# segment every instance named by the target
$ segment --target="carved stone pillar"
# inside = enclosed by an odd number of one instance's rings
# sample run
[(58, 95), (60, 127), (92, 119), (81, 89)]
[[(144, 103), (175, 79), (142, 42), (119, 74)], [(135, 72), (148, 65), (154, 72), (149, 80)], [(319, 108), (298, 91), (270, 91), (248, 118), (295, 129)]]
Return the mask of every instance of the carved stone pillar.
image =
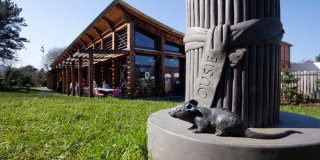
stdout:
[[(246, 46), (246, 51), (239, 63), (235, 66), (230, 65), (230, 60), (227, 53), (220, 80), (218, 84), (214, 98), (211, 107), (222, 107), (230, 110), (240, 116), (247, 126), (252, 127), (266, 127), (278, 123), (279, 119), (280, 97), (280, 46), (276, 43), (260, 43), (257, 45), (250, 45)], [(191, 28), (198, 27), (208, 29), (212, 27), (224, 24), (233, 25), (246, 21), (254, 19), (262, 19), (267, 17), (271, 17), (276, 19), (280, 19), (280, 0), (187, 0), (187, 30)], [(194, 87), (199, 74), (200, 63), (203, 53), (203, 47), (199, 47), (191, 50), (186, 50), (186, 94), (185, 101), (195, 98), (196, 91)]]

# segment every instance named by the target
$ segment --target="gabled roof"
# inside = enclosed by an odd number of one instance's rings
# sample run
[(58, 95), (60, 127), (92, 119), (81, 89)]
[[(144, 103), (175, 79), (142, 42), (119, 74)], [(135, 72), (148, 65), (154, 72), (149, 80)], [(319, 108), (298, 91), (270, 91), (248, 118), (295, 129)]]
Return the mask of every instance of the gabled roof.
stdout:
[(127, 22), (131, 21), (128, 15), (133, 16), (157, 28), (173, 35), (179, 37), (183, 38), (184, 34), (176, 30), (171, 28), (160, 22), (148, 16), (121, 0), (114, 0), (111, 4), (96, 17), (85, 29), (59, 56), (50, 66), (53, 67), (57, 65), (60, 62), (76, 52), (80, 49), (86, 48), (94, 43), (98, 40), (110, 34), (114, 29), (123, 25)]
[(320, 70), (317, 66), (313, 61), (307, 61), (303, 63), (291, 63), (291, 69), (290, 67), (291, 72), (295, 72), (300, 71), (300, 72), (307, 71), (318, 71)]

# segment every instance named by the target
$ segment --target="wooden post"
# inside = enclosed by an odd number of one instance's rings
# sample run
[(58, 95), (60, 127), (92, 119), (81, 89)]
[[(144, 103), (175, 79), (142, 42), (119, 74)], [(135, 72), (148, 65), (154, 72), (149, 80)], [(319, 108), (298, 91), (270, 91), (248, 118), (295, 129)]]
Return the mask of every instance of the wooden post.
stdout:
[(76, 77), (75, 72), (75, 63), (76, 62), (72, 61), (71, 71), (72, 85), (72, 96), (75, 96), (75, 92), (76, 82), (75, 75)]
[(103, 61), (102, 64), (102, 80), (107, 82), (107, 69), (108, 71), (107, 65), (107, 61)]
[[(158, 79), (159, 95), (162, 97), (166, 96), (165, 95), (165, 41), (164, 37), (161, 37), (161, 43), (160, 50), (161, 54), (160, 56), (159, 69), (158, 67), (159, 71)], [(172, 86), (174, 86), (173, 84)]]
[[(112, 81), (112, 87), (114, 88), (118, 86), (116, 86), (117, 84), (116, 85), (117, 78), (116, 70), (117, 66), (116, 68), (117, 64), (117, 60), (116, 58), (112, 58), (112, 79), (111, 77)], [(114, 31), (112, 33), (112, 50), (117, 50), (118, 43), (116, 35)]]
[(93, 92), (93, 78), (94, 74), (93, 65), (93, 53), (91, 53), (93, 52), (89, 53), (89, 59), (88, 74), (89, 83), (88, 81), (89, 85), (88, 83), (89, 87), (89, 96), (90, 98), (94, 97)]
[(82, 78), (83, 80), (82, 73), (82, 65), (83, 61), (82, 63), (82, 57), (79, 57), (78, 66), (78, 80), (79, 86), (78, 90), (79, 88), (78, 92), (79, 96), (82, 96), (83, 94), (83, 89)]
[(70, 86), (69, 88), (70, 82), (70, 68), (69, 64), (67, 64), (66, 69), (66, 94), (69, 95), (70, 93)]
[(62, 64), (61, 67), (62, 65), (61, 70), (62, 73), (61, 74), (62, 78), (61, 76), (62, 80), (62, 86), (60, 86), (63, 94), (65, 93), (65, 89), (64, 91), (65, 87), (65, 68)]
[[(220, 80), (212, 107), (222, 107), (230, 110), (239, 115), (245, 123), (246, 126), (253, 127), (266, 127), (277, 123), (279, 119), (280, 93), (280, 54), (279, 45), (269, 44), (264, 44), (260, 45), (253, 45), (247, 46), (247, 51), (238, 65), (233, 67), (226, 63)], [(272, 17), (280, 19), (280, 0), (187, 0), (187, 28), (198, 27), (209, 29), (211, 27), (222, 24), (227, 24), (231, 25), (253, 19), (260, 19), (266, 17)], [(192, 99), (194, 94), (194, 86), (198, 73), (202, 52), (202, 48), (198, 48), (186, 52), (186, 92), (185, 101)]]
[(134, 98), (135, 90), (135, 60), (134, 43), (134, 24), (132, 21), (127, 24), (128, 39), (127, 37), (128, 47), (128, 48), (130, 52), (128, 57), (128, 61), (127, 67), (128, 65), (127, 74), (128, 92), (129, 98)]

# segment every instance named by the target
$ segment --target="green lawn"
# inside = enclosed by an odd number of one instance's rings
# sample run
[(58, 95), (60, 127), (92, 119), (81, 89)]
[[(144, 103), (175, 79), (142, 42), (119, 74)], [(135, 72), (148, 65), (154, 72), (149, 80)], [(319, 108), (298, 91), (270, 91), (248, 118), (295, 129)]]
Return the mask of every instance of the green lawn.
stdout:
[(176, 103), (155, 101), (131, 100), (121, 100), (113, 98), (93, 98), (95, 99), (73, 97), (61, 95), (47, 95), (32, 93), (28, 93), (0, 92), (0, 159), (105, 159), (146, 159), (146, 122), (149, 115), (154, 112), (162, 109), (174, 106)]
[[(93, 98), (95, 99), (73, 97), (61, 95), (51, 95), (32, 93), (26, 93), (22, 90), (15, 90), (18, 92), (11, 92), (5, 91), (0, 89), (0, 160), (3, 159), (146, 159), (146, 122), (149, 115), (156, 111), (177, 105), (176, 103), (155, 101), (133, 100), (121, 100), (113, 98)], [(311, 108), (286, 106), (281, 110), (309, 115), (315, 117), (320, 118), (320, 110)]]
[(283, 105), (285, 106), (281, 106), (281, 111), (288, 112), (289, 112), (305, 115), (316, 118), (320, 119), (320, 108), (316, 108), (303, 106), (297, 106)]

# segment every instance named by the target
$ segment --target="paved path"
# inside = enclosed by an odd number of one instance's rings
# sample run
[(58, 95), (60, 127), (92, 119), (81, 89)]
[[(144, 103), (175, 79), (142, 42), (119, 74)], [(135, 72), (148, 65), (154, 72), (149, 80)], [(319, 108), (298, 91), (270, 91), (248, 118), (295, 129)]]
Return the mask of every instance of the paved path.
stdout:
[(40, 93), (51, 93), (51, 94), (55, 93), (53, 90), (49, 89), (46, 87), (36, 87), (38, 88), (33, 88), (29, 89), (37, 92)]

